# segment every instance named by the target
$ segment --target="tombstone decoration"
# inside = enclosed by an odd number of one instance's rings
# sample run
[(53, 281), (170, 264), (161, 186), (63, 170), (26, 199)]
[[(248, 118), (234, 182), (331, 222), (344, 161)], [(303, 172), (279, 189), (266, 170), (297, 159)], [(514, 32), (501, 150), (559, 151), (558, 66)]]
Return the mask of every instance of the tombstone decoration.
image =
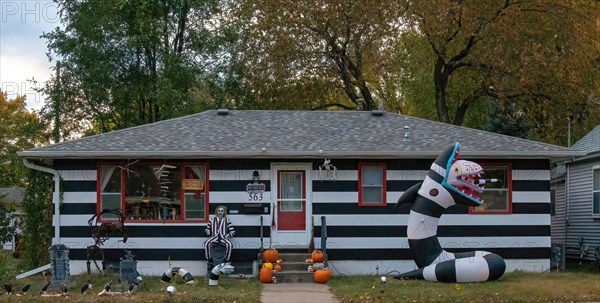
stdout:
[(69, 256), (69, 251), (68, 247), (63, 244), (53, 244), (49, 249), (51, 264), (51, 270), (52, 274), (51, 279), (51, 284), (57, 284), (68, 285), (70, 279)]
[(137, 261), (133, 258), (135, 257), (131, 251), (125, 250), (125, 256), (120, 259), (120, 277), (121, 281), (126, 282), (129, 284), (133, 283), (138, 284), (143, 280), (141, 276), (137, 270)]

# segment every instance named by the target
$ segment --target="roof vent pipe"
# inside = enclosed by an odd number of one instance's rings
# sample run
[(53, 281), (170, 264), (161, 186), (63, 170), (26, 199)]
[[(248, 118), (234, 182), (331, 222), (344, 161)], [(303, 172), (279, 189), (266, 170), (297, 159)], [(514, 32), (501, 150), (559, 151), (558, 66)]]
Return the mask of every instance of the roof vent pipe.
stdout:
[(382, 110), (372, 110), (371, 112), (372, 116), (382, 116), (384, 115), (384, 111)]
[(404, 125), (404, 131), (405, 131), (403, 140), (404, 142), (408, 142), (412, 141), (412, 138), (411, 138), (409, 130), (410, 130), (410, 127), (406, 125), (405, 127)]
[(218, 109), (217, 111), (217, 115), (221, 116), (225, 116), (229, 114), (229, 110), (227, 109)]

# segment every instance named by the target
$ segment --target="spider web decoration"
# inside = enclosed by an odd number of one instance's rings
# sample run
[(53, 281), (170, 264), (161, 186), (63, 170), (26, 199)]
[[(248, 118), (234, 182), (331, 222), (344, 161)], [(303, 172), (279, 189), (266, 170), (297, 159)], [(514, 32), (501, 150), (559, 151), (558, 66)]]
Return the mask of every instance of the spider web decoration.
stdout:
[(336, 180), (337, 172), (337, 168), (333, 165), (331, 164), (331, 160), (329, 159), (325, 159), (323, 164), (319, 166), (319, 173), (320, 179), (321, 181), (326, 180), (331, 180), (335, 181)]

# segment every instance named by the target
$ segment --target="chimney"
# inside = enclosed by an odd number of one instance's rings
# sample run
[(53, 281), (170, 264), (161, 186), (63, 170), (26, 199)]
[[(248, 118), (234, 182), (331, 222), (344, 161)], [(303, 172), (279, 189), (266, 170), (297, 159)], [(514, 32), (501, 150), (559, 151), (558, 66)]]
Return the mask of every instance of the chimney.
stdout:
[(358, 99), (356, 100), (357, 110), (364, 110), (365, 102), (365, 100), (363, 99)]

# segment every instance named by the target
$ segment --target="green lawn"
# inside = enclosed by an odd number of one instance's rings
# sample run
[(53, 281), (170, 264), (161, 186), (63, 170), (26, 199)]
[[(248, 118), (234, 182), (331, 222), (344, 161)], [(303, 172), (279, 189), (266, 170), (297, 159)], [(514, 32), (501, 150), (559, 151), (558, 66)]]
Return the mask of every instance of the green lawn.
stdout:
[(399, 280), (388, 277), (385, 287), (377, 276), (344, 277), (335, 277), (329, 284), (334, 294), (344, 303), (365, 302), (503, 302), (600, 302), (600, 272), (558, 272), (536, 273), (514, 272), (505, 274), (499, 281), (474, 283), (444, 283), (408, 280)]
[[(371, 302), (546, 302), (600, 302), (600, 271), (593, 265), (583, 269), (575, 267), (563, 272), (530, 273), (522, 272), (506, 273), (499, 281), (475, 283), (437, 283), (433, 282), (398, 280), (388, 276), (385, 285), (381, 283), (380, 276), (335, 276), (328, 284), (334, 294), (344, 303)], [(112, 303), (131, 302), (153, 303), (158, 302), (213, 302), (260, 303), (261, 283), (255, 279), (238, 279), (231, 277), (221, 277), (218, 286), (209, 287), (207, 277), (195, 277), (195, 284), (187, 285), (180, 279), (176, 279), (170, 284), (160, 283), (160, 277), (146, 277), (139, 287), (131, 295), (106, 297), (97, 295), (108, 281), (118, 284), (116, 274), (72, 275), (68, 297), (43, 297), (39, 294), (42, 287), (50, 277), (39, 274), (20, 280), (15, 279), (16, 272), (15, 260), (0, 254), (0, 284), (9, 283), (18, 291), (27, 283), (32, 284), (29, 292), (25, 296), (7, 295), (0, 289), (0, 302), (83, 302), (87, 303), (102, 302)], [(93, 289), (83, 294), (79, 290), (82, 285), (89, 280), (93, 283)], [(167, 285), (175, 285), (177, 292), (172, 298), (166, 294)], [(120, 286), (114, 285), (111, 290), (118, 291)]]

